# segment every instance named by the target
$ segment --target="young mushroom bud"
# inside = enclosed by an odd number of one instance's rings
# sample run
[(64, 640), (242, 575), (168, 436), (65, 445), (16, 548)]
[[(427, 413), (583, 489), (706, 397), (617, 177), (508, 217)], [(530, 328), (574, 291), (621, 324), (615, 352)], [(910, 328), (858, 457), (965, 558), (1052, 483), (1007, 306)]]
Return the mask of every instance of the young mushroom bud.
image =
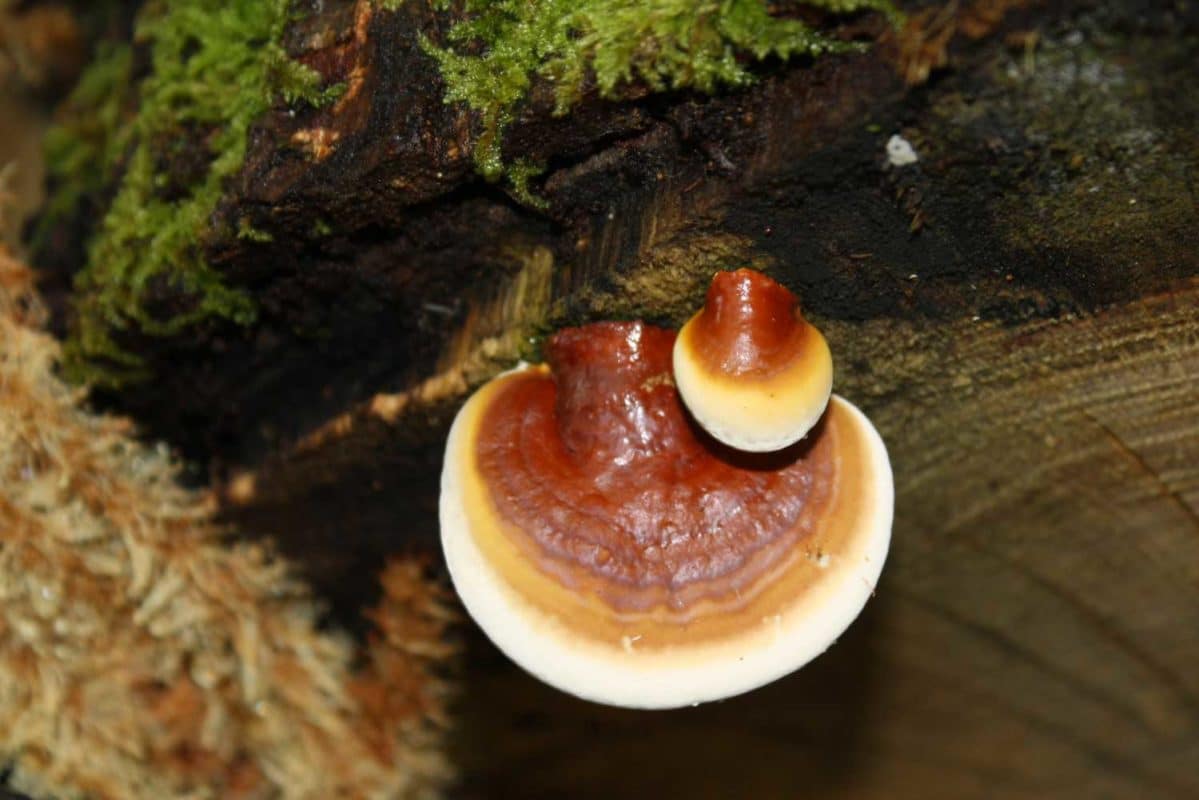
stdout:
[(471, 397), (454, 420), (446, 450), (440, 506), (442, 543), (453, 582), (468, 611), (500, 649), (530, 673), (555, 687), (593, 701), (638, 708), (676, 707), (736, 695), (788, 674), (826, 649), (855, 618), (873, 591), (889, 545), (893, 499), (891, 472), (884, 444), (860, 411), (838, 397), (803, 443), (773, 454), (753, 454), (726, 449), (693, 426), (681, 404), (670, 373), (675, 333), (640, 323), (601, 323), (557, 332), (547, 343), (548, 364), (521, 368), (495, 378)]
[(783, 286), (759, 272), (741, 269), (716, 273), (703, 306), (681, 329), (674, 350), (674, 371), (679, 394), (698, 423), (719, 441), (741, 450), (764, 452), (782, 449), (803, 438), (820, 419), (830, 398), (832, 383), (832, 361), (825, 338), (801, 316), (795, 296)]

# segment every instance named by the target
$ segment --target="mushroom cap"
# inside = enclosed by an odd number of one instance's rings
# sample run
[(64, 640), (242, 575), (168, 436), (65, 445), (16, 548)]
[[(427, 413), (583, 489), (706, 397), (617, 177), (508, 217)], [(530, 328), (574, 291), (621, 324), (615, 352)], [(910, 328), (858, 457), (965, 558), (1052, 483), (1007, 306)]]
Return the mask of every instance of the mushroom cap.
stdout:
[(852, 405), (836, 397), (811, 437), (780, 453), (752, 454), (729, 450), (697, 430), (685, 414), (669, 375), (674, 333), (637, 323), (601, 323), (556, 333), (546, 345), (550, 365), (526, 366), (501, 375), (478, 390), (461, 409), (449, 434), (441, 486), (441, 539), (452, 580), (467, 610), (497, 646), (521, 667), (552, 686), (591, 701), (637, 708), (677, 707), (737, 695), (785, 675), (824, 651), (854, 619), (872, 593), (888, 549), (893, 503), (891, 471), (884, 445), (869, 421)]
[(741, 269), (731, 272), (720, 272), (714, 277), (704, 305), (681, 329), (674, 350), (674, 372), (679, 394), (698, 423), (719, 441), (741, 450), (764, 452), (782, 449), (803, 438), (822, 415), (831, 394), (833, 373), (830, 351), (822, 334), (801, 316), (795, 296), (784, 287), (758, 271)]

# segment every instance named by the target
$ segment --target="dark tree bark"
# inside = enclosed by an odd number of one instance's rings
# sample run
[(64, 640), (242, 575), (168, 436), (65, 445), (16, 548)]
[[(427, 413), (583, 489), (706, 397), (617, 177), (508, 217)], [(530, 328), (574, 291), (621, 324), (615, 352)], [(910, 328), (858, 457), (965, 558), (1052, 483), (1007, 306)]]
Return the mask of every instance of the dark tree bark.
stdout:
[[(695, 308), (714, 269), (753, 262), (795, 289), (834, 349), (837, 388), (875, 418), (892, 453), (898, 489), (893, 551), (875, 600), (840, 644), (800, 673), (750, 695), (709, 707), (654, 716), (585, 705), (532, 682), (470, 631), (457, 750), (467, 797), (755, 796), (925, 797), (1195, 797), (1199, 786), (1199, 313), (1197, 197), (1199, 98), (1192, 85), (1199, 49), (1195, 8), (1113, 2), (1078, 4), (976, 4), (929, 11), (867, 53), (773, 68), (746, 92), (587, 101), (567, 118), (552, 118), (547, 99), (536, 99), (509, 131), (504, 152), (549, 164), (535, 188), (550, 205), (535, 211), (473, 175), (471, 115), (441, 102), (441, 81), (413, 37), (440, 24), (415, 2), (392, 15), (365, 3), (333, 2), (293, 31), (292, 51), (349, 90), (328, 110), (266, 118), (219, 215), (272, 233), (273, 242), (213, 241), (210, 256), (261, 303), (263, 317), (253, 330), (211, 329), (185, 342), (141, 343), (161, 375), (154, 391), (112, 397), (148, 426), (214, 467), (232, 521), (248, 533), (275, 536), (344, 617), (367, 601), (360, 576), (397, 549), (435, 550), (438, 470), (445, 427), (470, 387), (535, 347), (537, 333), (583, 320), (638, 316), (675, 325)], [(920, 157), (912, 166), (889, 166), (883, 146), (893, 132), (908, 138)], [(907, 85), (932, 65), (931, 82)]]

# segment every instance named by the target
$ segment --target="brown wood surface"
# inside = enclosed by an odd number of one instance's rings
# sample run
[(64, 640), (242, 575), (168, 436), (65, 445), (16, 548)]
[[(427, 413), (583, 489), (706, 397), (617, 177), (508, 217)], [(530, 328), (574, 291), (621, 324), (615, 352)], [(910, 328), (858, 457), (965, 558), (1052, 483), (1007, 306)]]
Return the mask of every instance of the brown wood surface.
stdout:
[[(873, 416), (892, 453), (898, 491), (893, 550), (875, 599), (839, 644), (800, 673), (742, 697), (695, 709), (650, 714), (605, 708), (571, 699), (526, 677), (469, 627), (454, 757), (463, 770), (461, 797), (1184, 798), (1199, 796), (1199, 297), (1195, 201), (1185, 177), (1199, 162), (1179, 131), (1194, 131), (1194, 117), (1143, 116), (1157, 105), (1131, 99), (1126, 117), (1108, 107), (1068, 102), (1048, 119), (1023, 109), (1084, 90), (1060, 32), (1031, 65), (1017, 49), (989, 60), (981, 83), (942, 83), (908, 128), (923, 154), (919, 171), (812, 185), (804, 180), (859, 157), (853, 143), (798, 158), (781, 179), (777, 164), (735, 190), (711, 184), (687, 198), (663, 190), (629, 211), (641, 224), (632, 244), (605, 250), (630, 220), (597, 227), (600, 252), (633, 252), (618, 268), (583, 269), (536, 250), (512, 284), (499, 284), (456, 338), (435, 376), (402, 393), (382, 393), (318, 428), (246, 478), (234, 518), (258, 530), (282, 521), (301, 537), (296, 553), (322, 553), (316, 573), (332, 597), (345, 596), (346, 575), (399, 540), (409, 547), (434, 540), (439, 437), (464, 392), (523, 350), (519, 335), (549, 294), (548, 321), (645, 311), (677, 324), (698, 302), (711, 269), (738, 253), (798, 287), (835, 353), (837, 389)], [(1113, 137), (1134, 136), (1146, 123), (1176, 160), (1146, 162), (1146, 152), (1104, 150)], [(1135, 49), (1119, 43), (1089, 69), (1108, 69)], [(1028, 144), (1038, 136), (1062, 139), (1063, 155)], [(1052, 165), (1081, 152), (1086, 166), (1073, 173)], [(358, 530), (348, 551), (337, 525)], [(963, 90), (973, 92), (981, 112), (962, 104)], [(1020, 76), (997, 89), (994, 74)], [(929, 227), (914, 232), (922, 210)]]
[[(439, 457), (447, 424), (469, 389), (536, 347), (546, 329), (587, 320), (641, 316), (676, 325), (695, 309), (714, 268), (755, 264), (796, 290), (834, 352), (836, 388), (874, 418), (892, 453), (898, 493), (892, 554), (873, 602), (838, 644), (802, 672), (743, 697), (695, 709), (641, 714), (582, 703), (536, 683), (502, 657), (467, 623), (453, 756), (463, 772), (458, 795), (469, 798), (1190, 798), (1199, 796), (1199, 157), (1199, 96), (1192, 84), (1199, 51), (1197, 8), (1173, 3), (952, 3), (870, 54), (777, 70), (743, 94), (585, 105), (567, 122), (531, 108), (511, 130), (506, 153), (545, 156), (553, 165), (538, 185), (551, 207), (533, 211), (469, 176), (470, 119), (432, 95), (391, 92), (431, 74), (418, 49), (387, 45), (428, 15), (421, 3), (373, 16), (346, 0), (305, 24), (340, 24), (342, 37), (295, 37), (338, 44), (309, 59), (335, 77), (364, 66), (362, 89), (343, 116), (268, 119), (222, 212), (276, 233), (276, 245), (217, 241), (213, 253), (230, 276), (256, 288), (265, 313), (254, 331), (208, 330), (191, 342), (147, 348), (170, 367), (155, 390), (108, 398), (212, 468), (232, 521), (247, 535), (271, 536), (300, 563), (343, 622), (371, 599), (368, 576), (394, 551), (436, 552)], [(279, 145), (291, 127), (338, 126), (343, 148), (315, 162)], [(883, 144), (897, 131), (913, 142), (921, 161), (899, 170), (886, 165)], [(336, 233), (316, 244), (299, 234), (327, 215)], [(941, 68), (920, 88), (902, 82), (929, 67)]]

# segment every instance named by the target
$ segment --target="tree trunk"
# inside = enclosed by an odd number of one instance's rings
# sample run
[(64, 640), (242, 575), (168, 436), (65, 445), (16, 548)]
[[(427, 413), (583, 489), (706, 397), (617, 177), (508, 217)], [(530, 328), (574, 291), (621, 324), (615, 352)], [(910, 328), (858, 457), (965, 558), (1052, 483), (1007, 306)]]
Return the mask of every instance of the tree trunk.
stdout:
[[(349, 88), (335, 106), (293, 118), (281, 112), (261, 123), (245, 168), (218, 213), (272, 234), (269, 244), (237, 239), (210, 243), (210, 254), (233, 281), (250, 288), (264, 311), (255, 329), (210, 328), (185, 342), (141, 343), (158, 368), (157, 388), (110, 398), (211, 467), (222, 483), (229, 520), (251, 535), (273, 535), (345, 618), (370, 600), (359, 576), (396, 550), (436, 550), (439, 454), (450, 418), (472, 386), (536, 349), (540, 334), (566, 324), (626, 316), (677, 325), (697, 306), (714, 269), (754, 263), (796, 290), (835, 354), (837, 387), (875, 420), (891, 452), (898, 490), (893, 549), (875, 598), (841, 642), (803, 671), (752, 694), (707, 707), (655, 715), (581, 703), (533, 682), (468, 629), (456, 751), (466, 797), (1191, 797), (1199, 795), (1199, 233), (1199, 95), (1192, 87), (1199, 50), (1196, 10), (1165, 2), (1150, 10), (1115, 1), (1076, 5), (987, 3), (922, 12), (868, 53), (776, 68), (751, 89), (710, 98), (687, 95), (586, 103), (565, 119), (536, 99), (509, 131), (504, 152), (550, 165), (532, 187), (549, 205), (538, 211), (472, 175), (472, 116), (442, 102), (439, 77), (412, 34), (441, 24), (416, 2), (387, 14), (364, 2), (332, 2), (293, 31), (293, 53)], [(884, 146), (893, 133), (912, 143), (918, 162), (894, 167)]]

